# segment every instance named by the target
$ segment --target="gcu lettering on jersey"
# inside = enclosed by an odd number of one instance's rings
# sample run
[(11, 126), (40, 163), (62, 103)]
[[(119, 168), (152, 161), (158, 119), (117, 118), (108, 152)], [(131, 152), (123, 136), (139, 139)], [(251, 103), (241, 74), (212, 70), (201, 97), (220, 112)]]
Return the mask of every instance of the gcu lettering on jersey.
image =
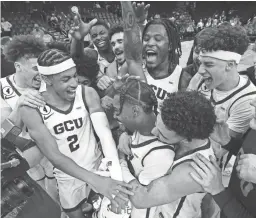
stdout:
[(64, 131), (70, 132), (68, 131), (73, 131), (74, 129), (78, 129), (82, 127), (83, 123), (82, 117), (77, 119), (71, 120), (69, 120), (62, 123), (58, 124), (53, 127), (55, 134), (60, 134), (66, 132)]
[(159, 87), (157, 87), (154, 85), (150, 85), (151, 87), (155, 92), (157, 98), (161, 100), (163, 100), (171, 94), (169, 93), (165, 90)]

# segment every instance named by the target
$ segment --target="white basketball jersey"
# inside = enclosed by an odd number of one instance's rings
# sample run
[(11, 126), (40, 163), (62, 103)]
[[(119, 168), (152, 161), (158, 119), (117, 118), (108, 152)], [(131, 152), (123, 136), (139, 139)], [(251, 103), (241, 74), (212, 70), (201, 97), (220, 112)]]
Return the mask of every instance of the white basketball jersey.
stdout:
[[(3, 78), (0, 79), (1, 85), (1, 96), (5, 101), (11, 108), (13, 110), (19, 98), (23, 93), (26, 89), (21, 88), (17, 87), (15, 83), (14, 82), (14, 74), (7, 77)], [(28, 132), (24, 126), (20, 135), (20, 136), (27, 139), (31, 139)]]
[[(82, 86), (78, 86), (75, 99), (72, 103), (70, 107), (67, 111), (63, 111), (47, 104), (43, 107), (39, 108), (40, 113), (42, 117), (44, 123), (56, 141), (59, 149), (61, 153), (70, 158), (77, 164), (81, 167), (87, 170), (92, 171), (96, 170), (100, 163), (102, 154), (99, 148), (95, 138), (93, 129), (89, 114), (87, 110), (84, 92), (82, 90)], [(73, 178), (60, 170), (55, 168), (54, 171), (56, 178)]]
[[(256, 88), (253, 84), (249, 79), (250, 78), (246, 77), (240, 75), (240, 81), (237, 87), (223, 96), (223, 92), (219, 92), (216, 90), (208, 90), (202, 80), (198, 84), (198, 91), (205, 95), (211, 102), (215, 109), (217, 117), (225, 122), (229, 125), (231, 124), (227, 122), (229, 118), (233, 108), (243, 102), (247, 101), (252, 101), (256, 96)], [(223, 145), (227, 144), (229, 142), (230, 138), (224, 134), (224, 131), (221, 126), (216, 126), (212, 135), (211, 133), (211, 138), (215, 144), (216, 152)], [(241, 121), (242, 124), (244, 121), (242, 116), (237, 122)], [(249, 127), (249, 121), (248, 123), (248, 129)]]
[(144, 71), (147, 81), (147, 83), (151, 86), (154, 91), (158, 101), (158, 111), (160, 110), (163, 102), (166, 97), (167, 99), (168, 94), (175, 92), (177, 92), (179, 88), (180, 76), (181, 76), (182, 68), (181, 66), (177, 65), (175, 69), (171, 75), (165, 78), (161, 79), (154, 79), (148, 72), (144, 67)]
[[(205, 195), (205, 193), (196, 193), (186, 196), (185, 196), (178, 200), (166, 205), (160, 206), (158, 209), (157, 214), (158, 215), (154, 217), (165, 218), (200, 218), (201, 216), (201, 204), (202, 200)], [(178, 159), (174, 160), (172, 167), (172, 170), (179, 165), (185, 162), (188, 162), (193, 161), (192, 159), (195, 155), (199, 153), (209, 160), (209, 156), (211, 155), (211, 156), (215, 157), (214, 152), (210, 143), (208, 140), (207, 144), (194, 150), (190, 152), (186, 155)]]
[(242, 100), (241, 101), (254, 99), (256, 96), (256, 88), (253, 84), (249, 79), (248, 77), (242, 76), (240, 74), (240, 79), (239, 83), (238, 88), (234, 89), (234, 91), (229, 93), (228, 95), (221, 99), (217, 97), (216, 96), (216, 90), (210, 90), (206, 88), (206, 87), (202, 80), (198, 86), (198, 91), (200, 92), (208, 98), (212, 103), (216, 110), (218, 108), (223, 111), (224, 116), (226, 121), (230, 115), (230, 111), (232, 106), (234, 106), (234, 103), (239, 103), (240, 98)]
[[(152, 180), (152, 175), (146, 175), (149, 177), (141, 177), (140, 174), (143, 171), (144, 167), (144, 161), (147, 156), (151, 155), (154, 151), (159, 150), (157, 151), (162, 150), (162, 152), (166, 154), (166, 158), (162, 160), (158, 160), (156, 161), (164, 163), (167, 167), (166, 168), (167, 170), (161, 175), (158, 177), (164, 176), (173, 163), (173, 159), (175, 155), (173, 146), (159, 141), (155, 136), (144, 136), (139, 133), (140, 132), (135, 132), (133, 135), (132, 139), (131, 150), (133, 155), (133, 159), (130, 162), (132, 166), (134, 171), (133, 173), (134, 175), (142, 185), (148, 185)], [(155, 214), (157, 207), (153, 207), (145, 209), (137, 209), (133, 206), (131, 213), (131, 218), (152, 218), (156, 215)], [(152, 170), (151, 174), (155, 175), (155, 171)], [(157, 170), (160, 171), (164, 171), (161, 169)]]

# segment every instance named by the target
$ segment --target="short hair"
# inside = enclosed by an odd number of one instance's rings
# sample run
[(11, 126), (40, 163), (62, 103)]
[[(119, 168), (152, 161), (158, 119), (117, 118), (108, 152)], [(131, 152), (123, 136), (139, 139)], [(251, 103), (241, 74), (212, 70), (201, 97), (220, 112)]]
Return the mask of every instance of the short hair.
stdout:
[(120, 113), (121, 113), (123, 106), (124, 102), (128, 99), (130, 103), (134, 103), (135, 102), (141, 106), (142, 106), (144, 112), (147, 113), (151, 113), (153, 110), (156, 115), (157, 113), (157, 108), (158, 104), (157, 99), (153, 90), (148, 84), (139, 80), (135, 79), (131, 79), (129, 80), (123, 84), (119, 91), (120, 95)]
[(208, 28), (204, 31), (207, 31), (208, 37), (206, 37), (200, 42), (200, 46), (203, 50), (208, 51), (214, 51), (221, 50), (235, 52), (241, 55), (245, 54), (244, 53), (247, 49), (249, 45), (249, 39), (244, 28), (240, 26), (234, 26), (225, 24), (214, 28)]
[(204, 139), (208, 138), (213, 131), (216, 121), (216, 117), (213, 106), (211, 105), (210, 101), (206, 99), (203, 95), (196, 91), (178, 91), (180, 92), (171, 93), (168, 98), (164, 100), (163, 105), (161, 109), (161, 115), (163, 122), (168, 129), (175, 132), (179, 135), (186, 138), (190, 141), (193, 139)]
[(54, 49), (49, 49), (45, 51), (39, 56), (37, 61), (39, 66), (53, 66), (63, 62), (68, 59), (71, 58), (70, 54), (65, 51), (52, 48)]
[(124, 30), (123, 26), (119, 24), (115, 24), (114, 26), (110, 28), (109, 33), (109, 39), (111, 39), (111, 38), (114, 34), (124, 32)]
[[(181, 55), (182, 54), (181, 47), (180, 37), (178, 29), (173, 22), (168, 19), (162, 19), (158, 18), (160, 19), (155, 19), (148, 22), (145, 27), (142, 34), (142, 39), (143, 39), (147, 30), (150, 25), (154, 25), (159, 24), (163, 25), (166, 30), (169, 42), (169, 48), (171, 48), (169, 52), (169, 65), (177, 66), (175, 65), (179, 64), (179, 58)], [(169, 67), (169, 70), (173, 69), (171, 68), (173, 67)]]
[(76, 65), (77, 73), (78, 75), (87, 77), (91, 80), (95, 80), (99, 72), (98, 58), (97, 51), (93, 49), (87, 48), (85, 48), (84, 51), (85, 52), (84, 55), (74, 56), (73, 59)]
[(18, 36), (14, 36), (12, 40), (5, 47), (3, 52), (7, 60), (11, 62), (15, 62), (21, 58), (27, 58), (25, 59), (32, 58), (37, 58), (42, 52), (46, 50), (46, 46), (42, 39), (37, 38), (32, 35), (20, 35)]
[(98, 21), (92, 26), (97, 26), (101, 25), (104, 26), (108, 31), (110, 29), (109, 25), (104, 21), (100, 20), (96, 20)]

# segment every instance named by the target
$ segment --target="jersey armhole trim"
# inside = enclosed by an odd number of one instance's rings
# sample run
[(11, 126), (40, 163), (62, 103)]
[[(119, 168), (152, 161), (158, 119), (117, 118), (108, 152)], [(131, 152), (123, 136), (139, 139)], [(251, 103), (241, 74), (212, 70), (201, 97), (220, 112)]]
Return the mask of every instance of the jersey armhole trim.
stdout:
[(248, 96), (253, 95), (255, 94), (256, 96), (256, 91), (248, 93), (247, 93), (239, 97), (234, 101), (232, 103), (228, 110), (228, 116), (230, 116), (230, 111), (232, 107), (236, 102), (244, 97)]
[(155, 147), (149, 150), (146, 154), (142, 159), (141, 162), (141, 164), (144, 168), (144, 161), (147, 156), (152, 152), (156, 150), (167, 149), (174, 151), (174, 148), (170, 145), (162, 145), (164, 146)]
[(82, 97), (84, 105), (88, 113), (89, 113), (89, 109), (86, 101), (85, 92), (85, 87), (83, 86), (81, 86), (82, 92)]
[(191, 159), (186, 159), (182, 161), (181, 161), (178, 163), (173, 165), (172, 170), (175, 170), (173, 169), (183, 163), (187, 162), (191, 162), (194, 160), (190, 158)]
[(38, 112), (38, 113), (41, 118), (43, 123), (44, 123), (44, 120), (42, 115), (39, 109), (37, 108), (34, 109)]

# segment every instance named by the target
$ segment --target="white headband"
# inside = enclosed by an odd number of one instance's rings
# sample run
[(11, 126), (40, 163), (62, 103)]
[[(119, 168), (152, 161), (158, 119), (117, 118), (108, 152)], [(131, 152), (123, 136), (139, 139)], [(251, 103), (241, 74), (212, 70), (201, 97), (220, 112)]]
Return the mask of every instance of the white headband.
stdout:
[(39, 66), (37, 63), (38, 70), (40, 74), (48, 76), (46, 75), (52, 75), (60, 73), (71, 68), (76, 66), (73, 60), (71, 58), (59, 64), (52, 66)]
[(218, 59), (227, 61), (231, 61), (233, 60), (238, 64), (239, 64), (241, 57), (241, 55), (237, 53), (228, 51), (220, 50), (216, 50), (218, 51), (208, 52), (200, 52), (200, 56), (205, 57), (210, 57)]

